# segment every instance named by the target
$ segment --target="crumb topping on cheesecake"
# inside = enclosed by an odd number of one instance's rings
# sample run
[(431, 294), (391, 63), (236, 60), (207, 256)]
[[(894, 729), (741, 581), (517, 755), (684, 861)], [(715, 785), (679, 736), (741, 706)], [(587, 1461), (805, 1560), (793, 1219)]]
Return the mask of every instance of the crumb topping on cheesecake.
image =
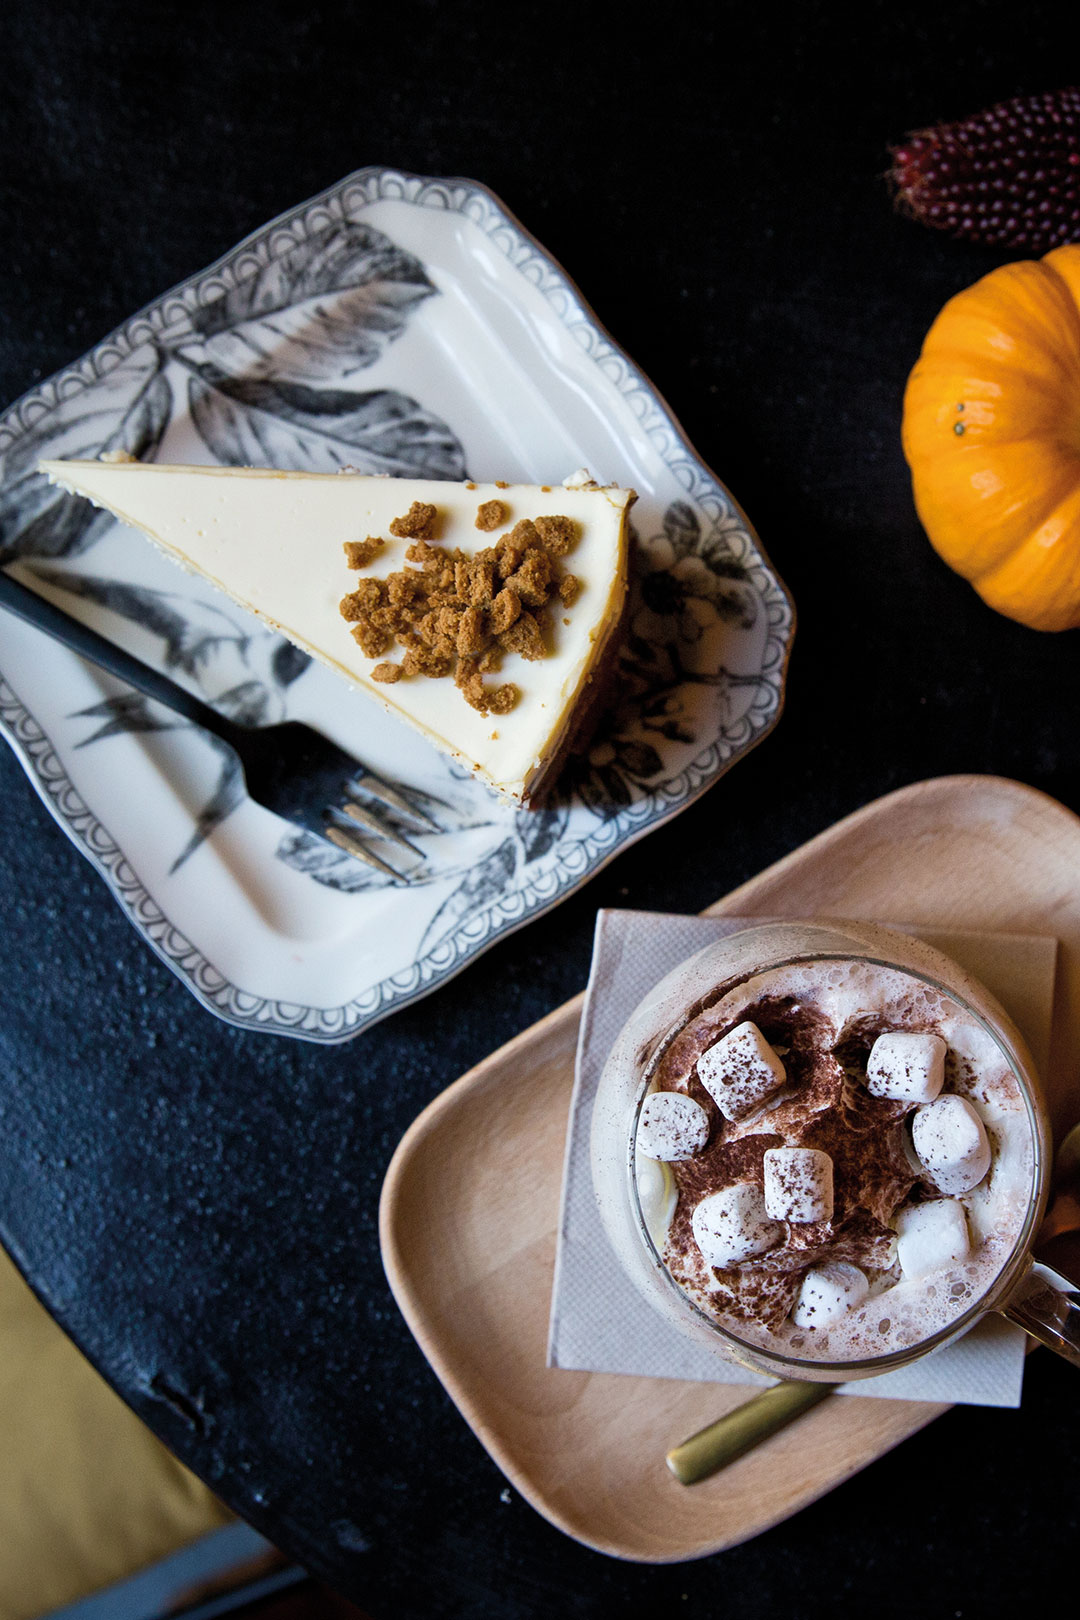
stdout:
[(368, 566), (385, 544), (382, 538), (369, 536), (366, 540), (358, 542), (354, 541), (346, 542), (344, 546), (347, 564), (350, 568), (359, 569)]
[(414, 501), (406, 515), (392, 520), (389, 527), (391, 535), (400, 538), (427, 539), (435, 538), (434, 532), (437, 519), (437, 507), (433, 504)]
[[(500, 670), (503, 653), (515, 652), (532, 661), (546, 656), (551, 603), (569, 607), (581, 590), (580, 581), (559, 564), (578, 538), (575, 521), (559, 515), (520, 520), (493, 545), (472, 554), (430, 543), (438, 524), (437, 507), (415, 501), (406, 515), (390, 522), (390, 534), (413, 541), (405, 553), (408, 566), (383, 578), (364, 577), (342, 601), (339, 608), (364, 656), (382, 660), (371, 671), (373, 681), (389, 684), (408, 676), (452, 677), (469, 705), (483, 714), (508, 714), (519, 694), (515, 684), (488, 685), (483, 678)], [(381, 539), (369, 536), (365, 541), (344, 543), (347, 566), (358, 570), (368, 566), (385, 545)], [(475, 525), (485, 532), (508, 520), (505, 505), (496, 499), (479, 506)], [(404, 650), (399, 663), (383, 658), (395, 644)]]
[(475, 520), (475, 527), (484, 532), (491, 532), (502, 526), (506, 520), (506, 509), (503, 502), (494, 499), (479, 505)]

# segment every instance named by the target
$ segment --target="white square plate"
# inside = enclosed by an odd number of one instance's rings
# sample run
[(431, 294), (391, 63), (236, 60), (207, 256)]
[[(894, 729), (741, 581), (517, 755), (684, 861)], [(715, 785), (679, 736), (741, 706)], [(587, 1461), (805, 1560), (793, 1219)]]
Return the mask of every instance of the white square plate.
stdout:
[[(85, 357), (25, 396), (0, 419), (0, 561), (72, 613), (249, 723), (308, 720), (381, 774), (420, 794), (442, 830), (425, 838), (419, 882), (397, 888), (322, 840), (290, 828), (241, 795), (218, 744), (152, 706), (30, 627), (5, 615), (0, 648), (0, 725), (50, 812), (98, 869), (135, 926), (206, 1007), (234, 1024), (336, 1042), (437, 986), (495, 940), (569, 894), (623, 847), (685, 807), (767, 732), (778, 718), (793, 627), (792, 605), (737, 504), (691, 449), (656, 391), (603, 331), (564, 273), (482, 185), (366, 168), (257, 232), (215, 265), (158, 299)], [(638, 491), (633, 616), (620, 667), (619, 698), (587, 755), (570, 762), (556, 799), (539, 812), (508, 808), (414, 734), (201, 582), (181, 574), (133, 532), (48, 484), (34, 471), (39, 457), (90, 457), (113, 447), (153, 460), (555, 483), (577, 468)]]

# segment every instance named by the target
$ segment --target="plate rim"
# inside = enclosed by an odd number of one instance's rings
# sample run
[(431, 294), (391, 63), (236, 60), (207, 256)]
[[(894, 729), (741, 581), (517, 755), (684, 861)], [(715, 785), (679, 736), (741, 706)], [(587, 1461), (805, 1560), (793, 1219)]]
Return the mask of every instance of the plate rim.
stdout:
[[(561, 877), (551, 894), (537, 895), (518, 888), (509, 899), (520, 905), (520, 915), (491, 919), (500, 899), (482, 916), (489, 923), (482, 938), (459, 941), (460, 929), (438, 948), (452, 947), (452, 959), (435, 967), (421, 957), (407, 970), (420, 976), (410, 987), (395, 987), (393, 974), (333, 1008), (316, 1008), (251, 991), (231, 982), (173, 922), (133, 868), (120, 845), (76, 790), (50, 737), (0, 668), (0, 730), (46, 808), (76, 849), (89, 860), (137, 932), (204, 1008), (234, 1027), (290, 1036), (321, 1045), (339, 1045), (445, 984), (491, 947), (576, 892), (622, 851), (684, 811), (772, 732), (783, 713), (789, 662), (796, 629), (796, 605), (743, 508), (694, 447), (664, 396), (609, 332), (565, 269), (487, 184), (463, 177), (423, 176), (389, 165), (365, 165), (254, 229), (214, 261), (157, 295), (81, 356), (23, 393), (0, 414), (0, 450), (9, 448), (34, 421), (23, 414), (58, 398), (69, 380), (94, 381), (101, 375), (101, 362), (119, 351), (120, 359), (146, 337), (140, 326), (156, 329), (172, 300), (203, 303), (206, 287), (255, 249), (320, 209), (336, 204), (347, 218), (349, 190), (375, 189), (365, 202), (400, 201), (452, 211), (485, 228), (465, 206), (450, 207), (453, 196), (482, 199), (495, 226), (484, 231), (490, 240), (501, 225), (549, 275), (546, 287), (537, 286), (566, 330), (582, 325), (619, 361), (631, 392), (642, 393), (704, 483), (712, 484), (742, 525), (764, 586), (756, 592), (768, 619), (759, 685), (771, 695), (764, 718), (747, 715), (750, 735), (711, 768), (699, 767), (700, 754), (679, 773), (687, 786), (667, 808), (658, 803), (658, 789), (632, 807), (637, 824), (618, 829), (618, 816), (596, 830), (615, 829), (607, 847), (587, 852), (595, 831), (576, 845), (586, 851), (584, 870)], [(573, 320), (553, 305), (551, 291), (561, 292)], [(520, 274), (526, 262), (498, 244)], [(468, 918), (470, 934), (481, 919)]]

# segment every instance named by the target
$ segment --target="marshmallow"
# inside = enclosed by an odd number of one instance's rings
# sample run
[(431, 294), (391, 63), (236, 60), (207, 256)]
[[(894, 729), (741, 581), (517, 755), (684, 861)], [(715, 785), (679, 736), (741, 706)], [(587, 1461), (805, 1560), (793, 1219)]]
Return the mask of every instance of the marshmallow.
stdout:
[(971, 1248), (964, 1208), (956, 1199), (942, 1199), (903, 1208), (896, 1219), (898, 1258), (903, 1275), (908, 1278), (919, 1279), (967, 1257)]
[(915, 1111), (912, 1123), (912, 1142), (921, 1164), (941, 1192), (952, 1195), (970, 1191), (986, 1176), (991, 1164), (991, 1150), (983, 1122), (970, 1102), (959, 1095), (948, 1094)]
[(678, 1161), (691, 1158), (705, 1146), (709, 1129), (707, 1112), (693, 1099), (683, 1093), (660, 1091), (647, 1096), (639, 1117), (636, 1142), (637, 1148), (649, 1158), (662, 1161)]
[(703, 1085), (727, 1119), (738, 1120), (754, 1110), (785, 1082), (786, 1076), (785, 1066), (754, 1023), (746, 1020), (706, 1050), (698, 1059), (697, 1071)]
[(761, 1189), (753, 1182), (742, 1182), (724, 1189), (701, 1200), (694, 1209), (692, 1217), (693, 1236), (702, 1255), (710, 1265), (723, 1269), (764, 1252), (783, 1240), (784, 1227), (768, 1218)]
[(774, 1219), (801, 1223), (831, 1220), (833, 1212), (833, 1161), (827, 1152), (811, 1148), (781, 1147), (767, 1150), (764, 1155), (764, 1203), (767, 1214)]
[(883, 1033), (875, 1042), (867, 1061), (867, 1089), (872, 1096), (918, 1103), (930, 1103), (940, 1094), (944, 1081), (944, 1063), (947, 1047), (941, 1036), (933, 1033), (897, 1032)]
[(812, 1268), (805, 1273), (791, 1316), (795, 1326), (802, 1328), (820, 1327), (838, 1318), (864, 1302), (869, 1292), (869, 1281), (859, 1268), (846, 1262), (832, 1261)]

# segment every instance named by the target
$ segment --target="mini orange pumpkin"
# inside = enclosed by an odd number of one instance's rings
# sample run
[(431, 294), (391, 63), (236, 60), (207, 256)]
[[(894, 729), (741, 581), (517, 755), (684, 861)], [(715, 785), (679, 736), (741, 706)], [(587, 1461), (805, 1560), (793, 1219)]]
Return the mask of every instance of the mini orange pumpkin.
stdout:
[(905, 390), (902, 445), (912, 473), (915, 505), (931, 542), (946, 562), (971, 582), (988, 605), (1034, 629), (1057, 630), (1080, 626), (1080, 245), (1068, 245), (1037, 259), (1004, 265), (950, 300), (933, 323)]

